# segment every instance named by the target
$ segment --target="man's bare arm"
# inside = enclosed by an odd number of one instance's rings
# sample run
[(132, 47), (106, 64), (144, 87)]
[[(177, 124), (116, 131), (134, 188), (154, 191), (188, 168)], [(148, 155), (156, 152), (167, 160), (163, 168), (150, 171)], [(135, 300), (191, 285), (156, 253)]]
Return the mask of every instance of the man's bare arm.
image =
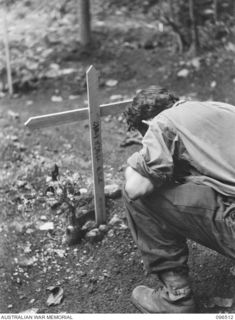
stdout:
[(126, 181), (125, 188), (127, 194), (131, 200), (134, 200), (150, 193), (153, 191), (154, 187), (153, 183), (147, 178), (141, 175), (136, 171), (130, 167), (127, 167), (125, 174)]

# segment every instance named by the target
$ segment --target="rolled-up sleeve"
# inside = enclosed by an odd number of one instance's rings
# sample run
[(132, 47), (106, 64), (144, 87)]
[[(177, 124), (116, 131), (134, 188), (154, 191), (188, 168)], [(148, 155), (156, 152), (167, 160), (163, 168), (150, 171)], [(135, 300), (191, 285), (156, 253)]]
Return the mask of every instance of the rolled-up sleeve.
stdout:
[(127, 161), (128, 165), (138, 172), (142, 175), (150, 179), (156, 187), (160, 187), (166, 182), (171, 180), (173, 175), (173, 166), (174, 168), (173, 158), (177, 145), (178, 137), (175, 131), (172, 127), (167, 118), (166, 119), (163, 115), (159, 115), (150, 122), (149, 128), (144, 137), (142, 143), (143, 143), (143, 147), (140, 151), (133, 154)]

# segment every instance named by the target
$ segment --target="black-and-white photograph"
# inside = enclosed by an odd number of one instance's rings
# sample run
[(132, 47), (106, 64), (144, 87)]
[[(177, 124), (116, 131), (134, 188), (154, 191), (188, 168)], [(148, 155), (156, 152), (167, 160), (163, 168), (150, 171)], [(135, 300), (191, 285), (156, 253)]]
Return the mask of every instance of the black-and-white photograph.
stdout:
[(96, 315), (173, 314), (201, 314), (214, 315), (214, 319), (232, 319), (235, 312), (235, 0), (39, 0), (0, 0), (0, 256), (0, 320), (68, 320), (87, 314)]

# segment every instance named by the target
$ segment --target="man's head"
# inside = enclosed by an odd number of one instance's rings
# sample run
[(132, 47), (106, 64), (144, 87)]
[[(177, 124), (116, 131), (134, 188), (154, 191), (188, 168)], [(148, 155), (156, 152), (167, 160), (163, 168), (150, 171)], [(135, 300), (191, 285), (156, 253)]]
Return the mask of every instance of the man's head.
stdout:
[(128, 125), (128, 130), (136, 129), (143, 135), (145, 134), (149, 126), (141, 121), (143, 120), (149, 120), (153, 118), (157, 115), (164, 110), (174, 106), (172, 105), (180, 99), (173, 94), (167, 91), (169, 90), (156, 86), (150, 86), (149, 88), (140, 91), (133, 99), (132, 106), (127, 109), (125, 113), (126, 120)]

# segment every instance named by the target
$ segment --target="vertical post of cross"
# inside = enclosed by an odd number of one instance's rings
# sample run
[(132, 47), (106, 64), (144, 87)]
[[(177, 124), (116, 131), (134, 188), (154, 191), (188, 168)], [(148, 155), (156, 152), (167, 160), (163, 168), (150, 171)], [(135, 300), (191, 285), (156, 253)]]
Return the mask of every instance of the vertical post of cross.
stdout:
[(96, 69), (92, 66), (90, 66), (86, 73), (87, 86), (88, 104), (89, 121), (90, 133), (91, 146), (92, 166), (93, 177), (94, 187), (94, 195), (95, 209), (96, 221), (97, 225), (104, 223), (106, 219), (105, 207), (104, 184), (103, 161), (101, 131), (100, 110), (98, 88), (98, 78)]

